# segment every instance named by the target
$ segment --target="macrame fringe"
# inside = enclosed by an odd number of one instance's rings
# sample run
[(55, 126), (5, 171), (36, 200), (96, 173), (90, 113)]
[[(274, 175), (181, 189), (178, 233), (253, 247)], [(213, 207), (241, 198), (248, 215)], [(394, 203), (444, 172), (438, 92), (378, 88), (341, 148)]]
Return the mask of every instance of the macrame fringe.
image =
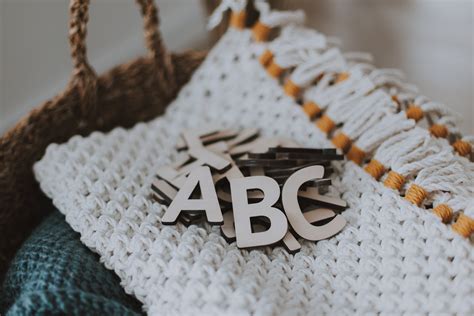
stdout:
[(219, 6), (216, 7), (216, 8), (210, 16), (208, 20), (207, 28), (212, 29), (220, 24), (226, 11), (230, 10), (232, 11), (230, 21), (230, 25), (238, 29), (243, 29), (245, 26), (245, 22), (246, 16), (245, 9), (247, 4), (247, 0), (222, 0)]
[[(405, 199), (416, 205), (420, 206), (434, 198), (436, 203), (431, 211), (445, 223), (449, 223), (455, 214), (453, 196), (474, 193), (474, 168), (470, 162), (474, 141), (473, 137), (462, 137), (457, 128), (460, 119), (444, 105), (434, 102), (419, 94), (416, 86), (406, 83), (403, 73), (396, 69), (376, 69), (371, 54), (356, 52), (343, 53), (339, 50), (340, 42), (336, 39), (327, 37), (315, 31), (296, 25), (302, 22), (300, 13), (280, 13), (271, 11), (267, 3), (258, 0), (256, 5), (260, 12), (260, 21), (252, 28), (256, 42), (266, 40), (272, 27), (283, 26), (279, 36), (266, 44), (258, 60), (272, 77), (280, 78), (285, 74), (283, 89), (286, 95), (302, 102), (301, 107), (310, 120), (316, 120), (315, 125), (330, 138), (335, 147), (347, 153), (347, 158), (360, 165), (372, 157), (364, 168), (375, 180), (380, 180), (387, 171), (384, 185), (401, 193), (406, 182)], [(464, 235), (470, 235), (472, 218), (461, 212), (452, 228)], [(450, 196), (449, 202), (436, 200), (442, 193)], [(419, 125), (425, 120), (429, 123), (427, 130)]]

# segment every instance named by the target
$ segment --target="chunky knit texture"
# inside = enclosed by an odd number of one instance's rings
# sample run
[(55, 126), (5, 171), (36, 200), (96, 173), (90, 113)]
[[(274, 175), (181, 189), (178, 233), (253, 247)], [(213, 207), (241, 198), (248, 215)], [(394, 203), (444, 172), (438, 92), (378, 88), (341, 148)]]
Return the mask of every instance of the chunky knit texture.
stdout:
[(130, 130), (116, 129), (109, 134), (95, 133), (88, 137), (74, 137), (64, 145), (51, 145), (43, 159), (35, 165), (35, 173), (43, 190), (66, 217), (67, 222), (81, 234), (81, 240), (101, 256), (101, 261), (119, 276), (126, 291), (134, 294), (150, 314), (219, 315), (223, 313), (243, 315), (287, 315), (329, 313), (340, 315), (366, 314), (370, 312), (393, 313), (474, 313), (473, 291), (474, 254), (470, 240), (458, 236), (432, 214), (403, 199), (398, 193), (383, 186), (353, 162), (337, 163), (330, 194), (341, 195), (350, 206), (343, 214), (349, 224), (334, 238), (316, 243), (302, 240), (302, 252), (291, 256), (281, 247), (239, 251), (235, 243), (229, 244), (220, 236), (219, 228), (204, 224), (197, 226), (163, 226), (160, 221), (165, 208), (151, 198), (150, 184), (158, 167), (171, 162), (177, 156), (174, 147), (182, 129), (200, 127), (209, 123), (226, 127), (259, 127), (266, 136), (277, 135), (293, 139), (306, 146), (331, 146), (330, 142), (291, 97), (286, 96), (278, 80), (269, 77), (257, 60), (265, 45), (254, 43), (250, 32), (230, 29), (223, 37), (162, 117), (146, 124), (140, 123)]
[(79, 236), (66, 223), (62, 214), (56, 210), (44, 220), (23, 245), (12, 262), (3, 287), (0, 305), (0, 314), (11, 315), (79, 315), (142, 315), (140, 304), (133, 297), (126, 294), (120, 285), (120, 281), (114, 273), (106, 269), (99, 261), (99, 257), (80, 243)]

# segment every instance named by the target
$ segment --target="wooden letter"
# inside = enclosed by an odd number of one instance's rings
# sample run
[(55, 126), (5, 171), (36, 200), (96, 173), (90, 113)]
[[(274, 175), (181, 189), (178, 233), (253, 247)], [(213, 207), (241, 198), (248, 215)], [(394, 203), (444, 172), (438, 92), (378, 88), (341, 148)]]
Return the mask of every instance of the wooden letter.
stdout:
[(302, 184), (305, 182), (323, 177), (324, 173), (324, 167), (320, 166), (311, 166), (299, 170), (289, 177), (283, 186), (282, 195), (282, 203), (290, 223), (295, 232), (300, 236), (308, 240), (315, 241), (328, 238), (336, 234), (345, 226), (346, 222), (342, 216), (336, 215), (331, 222), (321, 226), (313, 226), (304, 216), (300, 208), (298, 200), (298, 192)]
[(153, 180), (152, 185), (152, 189), (157, 196), (159, 197), (169, 205), (176, 196), (177, 194), (177, 190), (165, 181), (157, 178)]
[[(237, 245), (240, 248), (244, 248), (268, 245), (276, 243), (283, 239), (288, 229), (288, 222), (283, 212), (272, 206), (278, 201), (280, 193), (279, 187), (277, 182), (269, 177), (261, 176), (253, 176), (255, 177), (238, 178), (230, 180), (235, 226)], [(269, 221), (269, 229), (262, 232), (252, 232), (251, 217), (266, 217)], [(247, 190), (256, 189), (263, 191), (263, 198), (259, 203), (248, 204)]]
[(223, 217), (224, 219), (224, 224), (220, 227), (221, 233), (226, 241), (230, 243), (234, 241), (235, 241), (236, 237), (234, 225), (233, 212), (231, 211), (227, 211), (229, 212), (224, 213)]
[(343, 200), (338, 198), (319, 194), (318, 187), (309, 187), (304, 190), (300, 190), (298, 193), (298, 197), (312, 201), (316, 201), (323, 206), (331, 208), (336, 210), (341, 211), (347, 208), (347, 203)]
[[(308, 222), (313, 224), (319, 221), (325, 220), (334, 217), (336, 214), (332, 210), (328, 209), (320, 208), (304, 212), (303, 214), (305, 218)], [(282, 241), (283, 245), (290, 254), (295, 254), (301, 249), (301, 245), (292, 233), (289, 230)]]
[[(188, 177), (174, 199), (171, 203), (162, 219), (162, 224), (175, 224), (180, 213), (184, 211), (203, 211), (206, 213), (207, 221), (212, 224), (223, 224), (223, 218), (212, 179), (212, 176), (209, 167), (198, 167), (190, 173)], [(202, 197), (199, 199), (189, 199), (197, 185), (199, 185)]]

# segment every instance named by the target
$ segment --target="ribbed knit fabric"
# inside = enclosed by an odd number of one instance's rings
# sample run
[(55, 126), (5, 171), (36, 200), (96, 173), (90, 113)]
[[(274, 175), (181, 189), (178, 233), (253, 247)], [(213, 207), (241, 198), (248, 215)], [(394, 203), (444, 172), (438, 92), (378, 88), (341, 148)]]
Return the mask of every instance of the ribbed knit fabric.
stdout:
[(99, 261), (99, 257), (82, 245), (77, 234), (66, 224), (64, 217), (57, 211), (53, 211), (33, 233), (20, 249), (12, 263), (3, 285), (2, 294), (0, 298), (0, 314), (15, 315), (141, 315), (141, 306), (133, 297), (126, 294), (120, 284), (120, 280), (113, 272), (106, 269)]

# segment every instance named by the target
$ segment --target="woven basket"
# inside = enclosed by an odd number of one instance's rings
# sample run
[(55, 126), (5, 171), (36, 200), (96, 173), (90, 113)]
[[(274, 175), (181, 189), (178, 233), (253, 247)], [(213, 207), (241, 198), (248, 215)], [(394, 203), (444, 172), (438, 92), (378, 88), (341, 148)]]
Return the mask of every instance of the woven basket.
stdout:
[(71, 80), (64, 91), (32, 111), (0, 138), (0, 230), (2, 234), (0, 241), (0, 280), (12, 255), (34, 226), (51, 208), (50, 203), (42, 194), (33, 176), (32, 169), (33, 163), (41, 158), (49, 143), (62, 143), (74, 135), (86, 135), (94, 131), (107, 131), (117, 126), (130, 127), (138, 121), (149, 120), (163, 113), (165, 108), (201, 62), (206, 54), (202, 52), (189, 52), (181, 54), (170, 54), (164, 45), (158, 28), (159, 22), (156, 8), (152, 0), (137, 0), (143, 17), (146, 43), (149, 52), (149, 56), (136, 59), (124, 64), (119, 65), (101, 76), (97, 75), (88, 63), (85, 42), (89, 0), (70, 0), (70, 15), (69, 38), (74, 69)]

